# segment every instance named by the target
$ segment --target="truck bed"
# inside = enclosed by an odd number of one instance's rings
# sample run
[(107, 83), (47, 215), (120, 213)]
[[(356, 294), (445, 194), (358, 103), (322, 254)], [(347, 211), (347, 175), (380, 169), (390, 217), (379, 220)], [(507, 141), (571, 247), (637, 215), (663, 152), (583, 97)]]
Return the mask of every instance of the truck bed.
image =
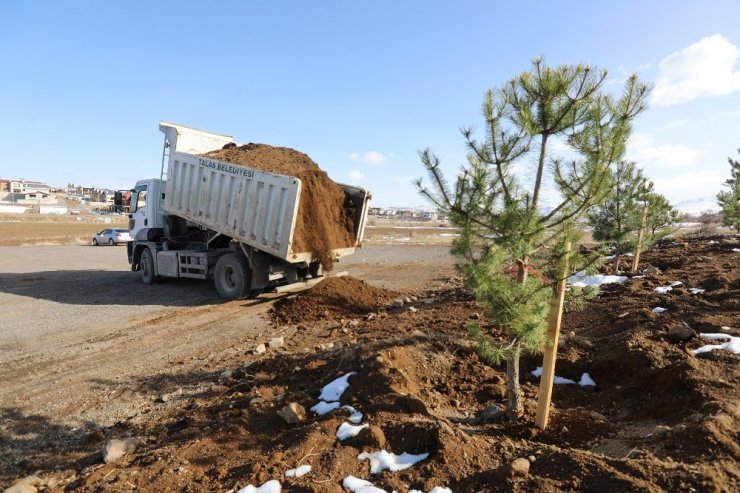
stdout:
[[(164, 208), (167, 213), (175, 215), (293, 263), (313, 260), (313, 252), (293, 252), (294, 233), (302, 184), (298, 178), (264, 171), (200, 156), (175, 151), (169, 157)], [(357, 212), (354, 245), (331, 251), (332, 256), (337, 257), (353, 253), (362, 238), (369, 195), (364, 189), (342, 185), (343, 190), (355, 204)]]

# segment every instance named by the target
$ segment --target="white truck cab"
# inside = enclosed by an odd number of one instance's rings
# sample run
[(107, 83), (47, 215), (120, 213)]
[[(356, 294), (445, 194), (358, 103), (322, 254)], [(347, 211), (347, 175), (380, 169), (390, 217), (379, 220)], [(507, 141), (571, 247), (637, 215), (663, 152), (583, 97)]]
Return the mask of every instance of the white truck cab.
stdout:
[(142, 234), (147, 230), (151, 228), (157, 228), (161, 230), (164, 226), (163, 206), (165, 189), (165, 181), (158, 179), (139, 180), (132, 191), (129, 219), (129, 228), (131, 237), (136, 239), (138, 233), (140, 241), (146, 239)]

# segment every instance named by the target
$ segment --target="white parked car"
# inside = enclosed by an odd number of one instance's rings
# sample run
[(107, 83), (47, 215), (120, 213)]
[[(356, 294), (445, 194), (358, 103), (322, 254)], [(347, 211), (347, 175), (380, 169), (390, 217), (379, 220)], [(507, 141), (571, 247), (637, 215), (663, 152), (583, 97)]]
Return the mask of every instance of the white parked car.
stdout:
[(95, 235), (92, 239), (92, 245), (115, 245), (132, 241), (129, 230), (121, 228), (109, 228), (103, 230)]

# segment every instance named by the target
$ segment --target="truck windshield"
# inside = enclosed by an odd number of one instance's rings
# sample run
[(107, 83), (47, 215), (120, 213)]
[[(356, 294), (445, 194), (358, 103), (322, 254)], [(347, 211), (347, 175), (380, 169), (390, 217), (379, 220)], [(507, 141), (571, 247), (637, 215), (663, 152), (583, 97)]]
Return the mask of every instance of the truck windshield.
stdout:
[(131, 203), (132, 212), (135, 212), (145, 207), (146, 205), (147, 185), (143, 185), (141, 186), (137, 186), (133, 191)]

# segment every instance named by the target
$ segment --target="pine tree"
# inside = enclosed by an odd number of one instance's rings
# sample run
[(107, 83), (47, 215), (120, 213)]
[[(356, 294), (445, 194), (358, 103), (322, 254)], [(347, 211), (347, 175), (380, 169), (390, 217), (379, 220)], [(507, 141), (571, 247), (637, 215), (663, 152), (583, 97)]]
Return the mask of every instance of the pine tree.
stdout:
[(652, 191), (652, 186), (634, 162), (619, 161), (615, 166), (610, 176), (610, 190), (605, 199), (590, 210), (587, 219), (593, 230), (593, 236), (596, 240), (612, 244), (614, 248), (614, 256), (613, 269), (615, 274), (619, 272), (619, 265), (621, 257), (626, 253), (631, 252), (636, 248), (636, 234), (642, 225), (643, 214), (649, 195)]
[[(418, 190), (448, 216), (461, 231), (451, 247), (458, 266), (492, 322), (507, 333), (507, 341), (503, 346), (474, 326), (470, 332), (479, 344), (480, 355), (494, 363), (507, 361), (507, 417), (517, 420), (523, 409), (519, 380), (519, 359), (523, 350), (538, 352), (543, 349), (551, 288), (559, 281), (553, 277), (554, 267), (575, 235), (575, 222), (597, 200), (606, 195), (610, 168), (622, 158), (633, 119), (644, 110), (649, 87), (633, 76), (628, 79), (622, 97), (615, 98), (600, 91), (607, 73), (585, 65), (547, 67), (541, 59), (534, 59), (531, 70), (524, 72), (501, 87), (488, 90), (481, 107), (485, 123), (485, 140), (477, 141), (469, 127), (462, 130), (468, 152), (468, 159), (452, 187), (443, 177), (440, 160), (428, 149), (420, 152), (421, 161), (431, 177), (432, 190), (417, 179)], [(532, 153), (535, 157), (534, 182), (526, 183), (514, 175), (514, 164), (528, 161)], [(546, 213), (540, 208), (543, 189), (550, 181), (563, 199)], [(553, 155), (549, 146), (554, 138), (563, 139), (579, 158), (566, 161)]]
[(654, 192), (647, 194), (646, 200), (646, 204), (648, 208), (648, 216), (647, 221), (648, 235), (645, 244), (647, 246), (651, 245), (672, 232), (671, 226), (679, 221), (680, 213), (674, 206), (670, 204), (667, 198), (661, 194)]
[(718, 203), (722, 209), (723, 217), (723, 225), (733, 228), (738, 233), (740, 233), (740, 162), (729, 158), (727, 159), (731, 167), (731, 177), (725, 181), (724, 186), (729, 187), (730, 191), (721, 191), (717, 196)]

